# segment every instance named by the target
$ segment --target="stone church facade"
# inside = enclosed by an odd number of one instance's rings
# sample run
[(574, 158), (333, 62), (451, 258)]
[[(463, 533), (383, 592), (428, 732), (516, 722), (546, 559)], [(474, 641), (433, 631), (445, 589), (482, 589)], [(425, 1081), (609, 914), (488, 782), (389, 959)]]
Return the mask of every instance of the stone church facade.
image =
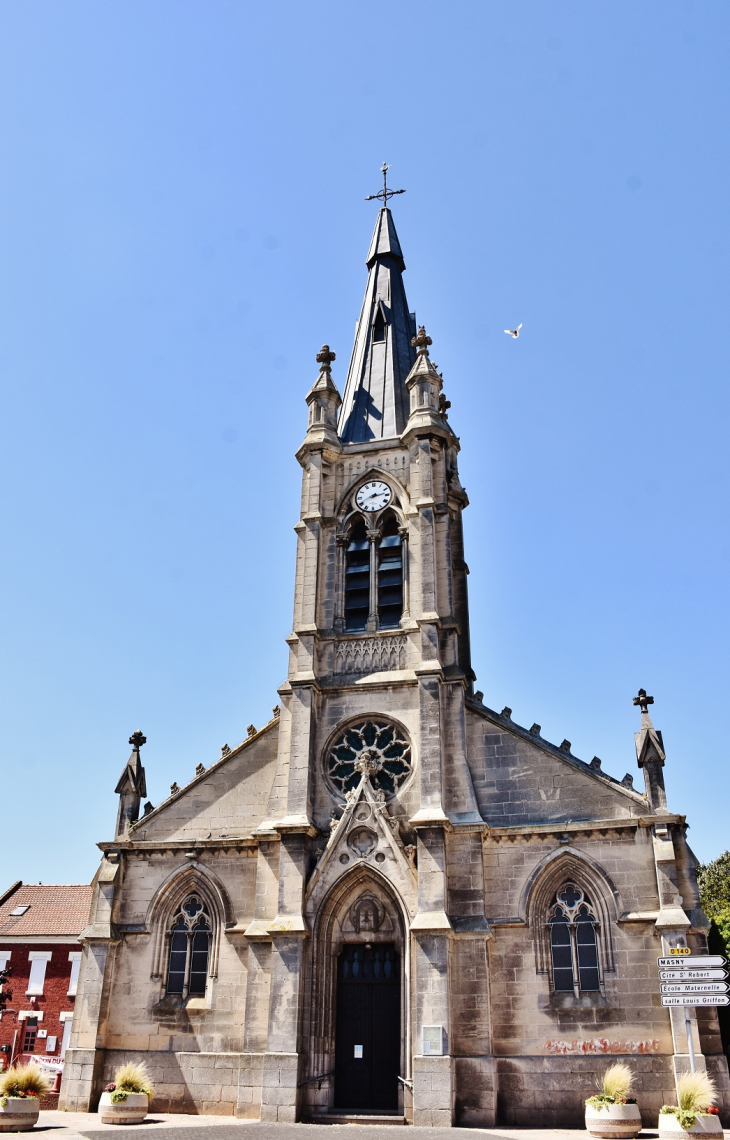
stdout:
[[(472, 674), (462, 513), (468, 502), (458, 471), (459, 442), (449, 422), (441, 375), (428, 355), (431, 341), (409, 310), (403, 284), (404, 259), (389, 208), (380, 209), (367, 260), (368, 282), (342, 399), (332, 377), (333, 352), (322, 346), (318, 376), (307, 396), (309, 426), (297, 455), (303, 474), (288, 674), (271, 720), (222, 757), (154, 809), (147, 803), (139, 732), (120, 782), (116, 835), (102, 844), (61, 1099), (66, 1108), (89, 1110), (120, 1060), (145, 1058), (157, 1085), (156, 1108), (274, 1121), (398, 1117), (422, 1125), (577, 1125), (584, 1101), (611, 1058), (626, 1058), (635, 1071), (647, 1124), (673, 1095), (674, 1073), (689, 1066), (684, 1014), (660, 1005), (656, 956), (679, 944), (706, 951), (706, 930), (684, 818), (667, 809), (662, 735), (652, 726), (644, 691), (636, 744), (644, 791), (575, 757), (567, 740), (558, 746), (485, 704)], [(692, 1011), (691, 1026), (698, 1062), (713, 1072), (728, 1107), (728, 1076), (714, 1009)]]

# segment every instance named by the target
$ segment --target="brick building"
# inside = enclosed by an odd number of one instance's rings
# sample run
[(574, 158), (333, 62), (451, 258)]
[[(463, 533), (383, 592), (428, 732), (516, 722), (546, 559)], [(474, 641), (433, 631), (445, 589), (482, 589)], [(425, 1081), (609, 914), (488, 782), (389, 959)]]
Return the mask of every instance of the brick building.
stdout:
[(8, 1009), (0, 1015), (0, 1063), (3, 1069), (20, 1057), (34, 1058), (52, 1073), (62, 1071), (64, 1055), (70, 1038), (81, 956), (79, 935), (87, 924), (92, 894), (91, 885), (26, 885), (19, 880), (0, 896), (0, 968), (11, 967), (8, 987), (12, 994)]

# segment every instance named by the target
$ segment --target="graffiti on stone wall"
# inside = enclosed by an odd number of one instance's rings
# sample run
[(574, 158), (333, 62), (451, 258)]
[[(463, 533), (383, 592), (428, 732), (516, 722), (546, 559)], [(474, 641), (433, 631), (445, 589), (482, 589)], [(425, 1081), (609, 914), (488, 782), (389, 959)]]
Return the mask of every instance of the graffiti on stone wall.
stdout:
[(586, 1040), (573, 1040), (551, 1039), (546, 1042), (544, 1046), (546, 1052), (550, 1054), (571, 1056), (578, 1055), (609, 1054), (654, 1054), (660, 1052), (660, 1042), (655, 1039), (646, 1040), (595, 1038)]

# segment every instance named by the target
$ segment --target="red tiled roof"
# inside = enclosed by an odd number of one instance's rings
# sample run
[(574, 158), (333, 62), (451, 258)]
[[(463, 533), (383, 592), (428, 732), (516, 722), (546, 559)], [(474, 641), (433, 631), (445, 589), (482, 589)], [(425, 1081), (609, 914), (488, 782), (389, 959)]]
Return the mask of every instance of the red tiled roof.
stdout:
[[(21, 937), (26, 935), (77, 936), (88, 924), (92, 893), (92, 885), (21, 885), (4, 898), (0, 906), (0, 940), (6, 936)], [(30, 906), (23, 915), (12, 917), (11, 912), (19, 906)]]

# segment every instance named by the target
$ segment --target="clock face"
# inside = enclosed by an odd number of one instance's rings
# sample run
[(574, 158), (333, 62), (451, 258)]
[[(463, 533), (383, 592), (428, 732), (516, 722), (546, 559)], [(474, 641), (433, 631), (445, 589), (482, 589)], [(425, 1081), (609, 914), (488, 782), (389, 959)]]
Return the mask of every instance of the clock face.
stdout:
[(364, 484), (358, 491), (356, 497), (356, 503), (364, 512), (375, 512), (381, 510), (390, 502), (392, 495), (390, 487), (384, 482), (375, 480)]

